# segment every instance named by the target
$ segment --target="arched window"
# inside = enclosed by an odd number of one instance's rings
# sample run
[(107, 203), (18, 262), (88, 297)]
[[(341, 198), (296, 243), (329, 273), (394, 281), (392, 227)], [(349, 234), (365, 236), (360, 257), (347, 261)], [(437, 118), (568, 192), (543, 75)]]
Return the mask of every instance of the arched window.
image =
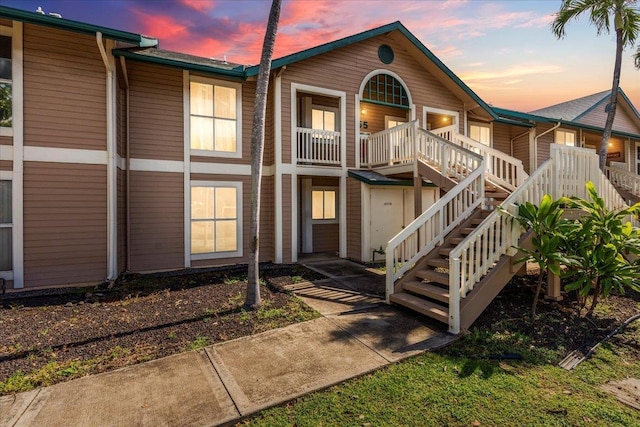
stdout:
[(377, 74), (370, 79), (366, 84), (363, 91), (362, 99), (365, 101), (380, 104), (403, 108), (410, 108), (407, 93), (401, 82), (391, 75), (383, 74)]

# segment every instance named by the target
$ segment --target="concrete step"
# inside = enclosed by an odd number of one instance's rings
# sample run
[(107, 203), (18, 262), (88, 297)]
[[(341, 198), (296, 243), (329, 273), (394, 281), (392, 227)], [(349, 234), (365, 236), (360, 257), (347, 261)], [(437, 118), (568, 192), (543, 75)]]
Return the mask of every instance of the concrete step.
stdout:
[(404, 292), (391, 294), (389, 298), (391, 302), (408, 308), (444, 323), (448, 324), (448, 309), (445, 307), (436, 303), (431, 302), (417, 296)]
[(447, 288), (428, 283), (415, 281), (410, 281), (402, 284), (402, 289), (405, 291), (411, 292), (411, 293), (424, 296), (428, 298), (440, 301), (448, 304), (449, 300), (449, 291)]
[(421, 279), (443, 284), (444, 285), (449, 285), (449, 277), (448, 273), (442, 273), (434, 270), (428, 269), (426, 270), (416, 270), (415, 275)]

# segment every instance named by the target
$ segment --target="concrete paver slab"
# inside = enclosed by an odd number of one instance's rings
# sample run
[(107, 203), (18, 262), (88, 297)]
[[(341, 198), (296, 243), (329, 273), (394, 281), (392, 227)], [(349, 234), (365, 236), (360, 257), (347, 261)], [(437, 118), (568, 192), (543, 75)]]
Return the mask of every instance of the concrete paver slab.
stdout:
[(173, 356), (103, 374), (83, 378), (42, 389), (16, 426), (174, 426), (202, 426), (215, 425), (237, 419), (239, 415), (205, 352), (201, 350)]
[(361, 274), (365, 271), (366, 267), (357, 263), (343, 259), (333, 259), (331, 260), (324, 260), (316, 262), (303, 262), (303, 265), (311, 269), (319, 272), (331, 278)]
[(394, 362), (427, 350), (440, 347), (451, 341), (454, 337), (446, 333), (446, 326), (418, 318), (391, 307), (382, 305), (373, 309), (329, 315), (328, 318), (389, 361)]
[(338, 328), (329, 320), (324, 317), (314, 320), (253, 336), (218, 344), (206, 348), (223, 382), (243, 416), (286, 401), (309, 392), (327, 387), (346, 379), (366, 373), (387, 364), (386, 360)]
[(0, 426), (14, 426), (20, 417), (38, 394), (41, 390), (33, 390), (31, 391), (0, 397)]
[(335, 281), (331, 279), (313, 282), (303, 282), (284, 287), (288, 290), (292, 291), (308, 305), (323, 315), (341, 312), (373, 306), (382, 302), (383, 299), (365, 295), (359, 293), (345, 288)]
[(640, 410), (640, 379), (632, 378), (627, 378), (622, 380), (610, 382), (601, 386), (602, 389), (614, 395), (621, 402), (637, 410)]

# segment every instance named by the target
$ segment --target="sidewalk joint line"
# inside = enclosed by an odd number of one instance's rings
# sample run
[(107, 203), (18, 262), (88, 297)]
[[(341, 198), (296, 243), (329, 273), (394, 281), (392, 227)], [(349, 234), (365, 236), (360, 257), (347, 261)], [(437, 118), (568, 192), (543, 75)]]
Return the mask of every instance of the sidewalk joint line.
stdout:
[[(39, 388), (30, 402), (26, 405), (24, 409), (19, 415), (16, 419), (15, 423), (13, 423), (11, 427), (15, 427), (24, 415), (40, 393), (43, 389), (44, 388)], [(15, 394), (14, 396), (14, 403), (15, 401)]]
[(239, 416), (238, 420), (242, 419), (243, 416), (240, 410), (228, 388), (227, 385), (223, 379), (222, 375), (220, 373), (217, 369), (214, 362), (211, 357), (209, 353), (206, 349), (204, 349), (204, 353), (206, 354), (208, 360), (210, 361), (211, 365), (223, 386), (233, 404), (235, 409)]

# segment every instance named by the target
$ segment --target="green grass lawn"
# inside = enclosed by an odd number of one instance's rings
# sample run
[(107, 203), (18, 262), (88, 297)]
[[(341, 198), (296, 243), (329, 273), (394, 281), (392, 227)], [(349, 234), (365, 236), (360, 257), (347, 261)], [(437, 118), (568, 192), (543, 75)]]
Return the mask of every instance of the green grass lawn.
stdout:
[[(570, 371), (558, 367), (556, 362), (567, 354), (566, 349), (550, 350), (533, 346), (526, 336), (501, 332), (477, 331), (462, 338), (442, 351), (421, 355), (327, 390), (306, 396), (292, 403), (263, 412), (260, 416), (246, 421), (247, 425), (264, 426), (629, 426), (640, 426), (640, 411), (628, 408), (598, 387), (608, 381), (631, 377), (640, 378), (640, 365), (637, 353), (640, 339), (640, 325), (635, 325), (612, 342), (601, 347), (592, 358)], [(494, 360), (476, 355), (503, 354), (507, 352), (523, 355), (523, 360)]]

